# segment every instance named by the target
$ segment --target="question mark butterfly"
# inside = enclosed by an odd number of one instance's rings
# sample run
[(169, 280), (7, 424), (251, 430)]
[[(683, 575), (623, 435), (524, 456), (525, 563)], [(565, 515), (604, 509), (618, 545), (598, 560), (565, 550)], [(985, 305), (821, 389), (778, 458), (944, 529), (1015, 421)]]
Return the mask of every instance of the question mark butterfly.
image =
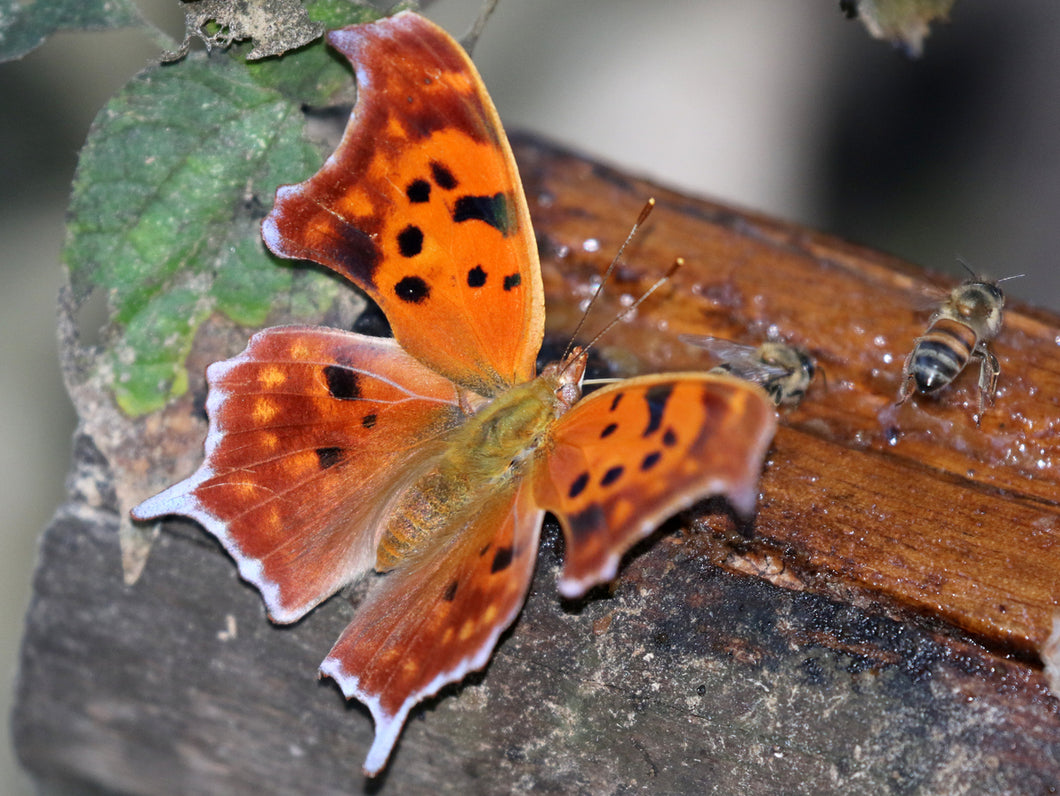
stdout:
[(486, 664), (500, 635), (518, 616), (529, 588), (543, 515), (551, 511), (562, 525), (567, 549), (558, 590), (570, 598), (614, 577), (623, 553), (665, 519), (705, 496), (723, 494), (744, 515), (753, 510), (762, 459), (777, 425), (774, 409), (760, 388), (732, 378), (695, 373), (643, 376), (612, 384), (580, 400), (585, 353), (578, 349), (534, 376), (544, 325), (543, 287), (533, 233), (516, 165), (492, 103), (468, 56), (442, 29), (407, 11), (379, 22), (332, 31), (327, 41), (353, 63), (359, 83), (358, 101), (340, 146), (316, 175), (301, 184), (281, 187), (263, 227), (264, 242), (280, 257), (312, 260), (341, 273), (376, 301), (392, 325), (394, 340), (307, 325), (267, 329), (253, 336), (244, 352), (207, 370), (209, 427), (203, 463), (194, 474), (133, 509), (136, 520), (181, 514), (202, 524), (231, 553), (243, 578), (259, 589), (273, 622), (291, 623), (373, 568), (384, 574), (320, 666), (344, 691), (370, 707), (376, 735), (363, 768), (369, 776), (382, 770), (413, 705)]

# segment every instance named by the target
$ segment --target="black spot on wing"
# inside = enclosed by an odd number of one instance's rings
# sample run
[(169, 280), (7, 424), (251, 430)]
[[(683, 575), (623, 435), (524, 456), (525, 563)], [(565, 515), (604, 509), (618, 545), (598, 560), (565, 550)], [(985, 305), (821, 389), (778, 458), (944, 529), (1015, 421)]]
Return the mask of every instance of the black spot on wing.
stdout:
[(505, 276), (503, 282), (503, 289), (506, 291), (510, 291), (521, 284), (521, 276), (518, 272), (510, 275)]
[(678, 439), (676, 433), (672, 427), (668, 427), (664, 433), (662, 440), (664, 445), (668, 447), (672, 447), (676, 444)]
[(513, 558), (513, 551), (511, 547), (503, 547), (497, 549), (491, 567), (491, 573), (495, 573), (503, 570), (509, 567)]
[(573, 542), (577, 543), (602, 528), (606, 526), (606, 518), (602, 507), (597, 503), (592, 503), (584, 510), (568, 517), (569, 526)]
[(661, 459), (662, 455), (660, 451), (653, 451), (645, 456), (642, 460), (640, 466), (641, 471), (646, 472), (652, 469)]
[(396, 235), (400, 253), (405, 258), (411, 258), (421, 253), (423, 247), (424, 235), (421, 229), (413, 225), (409, 225)]
[(443, 600), (450, 602), (454, 599), (458, 586), (458, 581), (453, 580), (447, 588), (443, 595)]
[(644, 398), (649, 411), (649, 422), (642, 433), (642, 437), (647, 437), (659, 429), (663, 415), (674, 388), (674, 384), (668, 383), (652, 385), (646, 392)]
[(430, 295), (430, 288), (422, 278), (414, 276), (406, 276), (397, 283), (394, 288), (395, 295), (404, 302), (415, 304), (419, 304), (426, 300)]
[(609, 408), (609, 411), (615, 411), (624, 396), (624, 392), (618, 392), (614, 397)]
[(467, 283), (469, 287), (476, 288), (484, 286), (488, 275), (481, 265), (476, 265), (473, 269), (469, 270), (467, 277)]
[(324, 376), (331, 396), (340, 400), (355, 400), (360, 397), (359, 376), (357, 372), (349, 368), (338, 365), (329, 365), (324, 368)]
[[(319, 254), (325, 261), (334, 262), (339, 270), (348, 275), (354, 280), (374, 285), (376, 272), (382, 260), (380, 249), (372, 236), (352, 223), (333, 216), (326, 236), (322, 236), (315, 244)], [(311, 253), (307, 251), (299, 255), (311, 259)], [(312, 259), (317, 259), (313, 254)]]
[(411, 203), (425, 203), (429, 201), (430, 196), (431, 186), (429, 182), (418, 178), (406, 187), (406, 195)]
[(453, 211), (453, 220), (457, 223), (474, 220), (483, 221), (506, 236), (512, 231), (513, 223), (513, 218), (509, 210), (507, 197), (502, 193), (497, 193), (491, 196), (466, 195), (458, 198)]
[(589, 472), (582, 472), (572, 483), (568, 492), (568, 496), (570, 499), (574, 499), (582, 493), (588, 484), (589, 480)]
[(327, 469), (337, 464), (343, 460), (343, 449), (339, 447), (322, 447), (315, 450), (319, 463), (320, 469)]
[(430, 165), (434, 182), (441, 188), (447, 190), (451, 190), (457, 187), (458, 183), (451, 171), (439, 162), (433, 161)]
[(609, 486), (619, 479), (622, 475), (624, 471), (624, 466), (618, 465), (607, 470), (601, 480), (601, 486)]
[(618, 423), (610, 423), (601, 431), (600, 438), (607, 438), (616, 431), (618, 427)]
[(376, 425), (377, 419), (377, 415), (374, 413), (368, 414), (363, 417), (361, 423), (363, 428), (368, 429), (372, 429)]

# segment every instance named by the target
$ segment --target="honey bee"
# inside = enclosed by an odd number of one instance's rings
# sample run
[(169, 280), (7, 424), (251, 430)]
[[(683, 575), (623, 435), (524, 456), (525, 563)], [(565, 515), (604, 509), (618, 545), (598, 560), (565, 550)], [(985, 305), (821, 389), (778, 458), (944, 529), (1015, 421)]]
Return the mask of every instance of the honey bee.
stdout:
[(678, 337), (684, 342), (706, 349), (722, 361), (709, 372), (728, 374), (760, 385), (778, 407), (782, 405), (793, 407), (799, 404), (815, 374), (816, 367), (813, 358), (802, 348), (778, 341), (768, 341), (757, 347), (741, 344), (715, 337), (682, 334)]
[(988, 346), (1000, 332), (1003, 321), (1004, 294), (997, 284), (1006, 280), (990, 281), (976, 275), (962, 262), (972, 277), (951, 291), (931, 317), (927, 331), (916, 339), (912, 350), (905, 360), (897, 405), (905, 402), (915, 390), (929, 394), (953, 382), (973, 356), (980, 358), (979, 387), (979, 414), (983, 412), (986, 403), (993, 401), (1000, 370), (999, 362)]

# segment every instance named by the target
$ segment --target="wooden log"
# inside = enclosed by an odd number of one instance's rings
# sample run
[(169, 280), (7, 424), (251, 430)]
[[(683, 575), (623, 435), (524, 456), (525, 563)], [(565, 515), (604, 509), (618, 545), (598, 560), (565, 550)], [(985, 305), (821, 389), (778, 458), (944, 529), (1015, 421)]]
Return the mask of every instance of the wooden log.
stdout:
[[(797, 227), (674, 193), (533, 140), (515, 142), (543, 255), (550, 343), (565, 344), (593, 281), (649, 194), (659, 199), (648, 229), (632, 247), (594, 319), (612, 318), (624, 294), (637, 294), (679, 254), (689, 262), (674, 280), (601, 342), (599, 365), (616, 374), (710, 366), (703, 353), (677, 341), (682, 331), (759, 342), (771, 327), (814, 352), (826, 370), (797, 411), (785, 412), (763, 480), (761, 508), (754, 524), (738, 526), (713, 502), (675, 520), (634, 551), (613, 587), (573, 603), (559, 599), (554, 587), (563, 545), (550, 520), (528, 604), (487, 668), (415, 710), (384, 777), (370, 783), (358, 772), (372, 734), (369, 713), (312, 674), (370, 583), (330, 601), (291, 628), (269, 625), (256, 592), (239, 581), (230, 559), (193, 523), (168, 522), (135, 586), (123, 584), (116, 540), (120, 497), (131, 485), (114, 483), (114, 464), (88, 434), (77, 439), (69, 500), (44, 536), (26, 627), (13, 728), (19, 759), (44, 783), (135, 793), (428, 792), (557, 792), (872, 793), (1043, 793), (1060, 787), (1060, 708), (1046, 687), (1037, 655), (1057, 608), (1060, 556), (1058, 527), (1060, 318), (1023, 307), (1010, 308), (996, 350), (1003, 366), (998, 401), (976, 428), (974, 377), (967, 373), (942, 396), (893, 408), (902, 360), (927, 318), (915, 309), (927, 279), (911, 267)], [(203, 430), (189, 398), (179, 437)], [(208, 333), (195, 360), (210, 358)]]
[[(648, 370), (678, 370), (710, 364), (703, 352), (676, 339), (680, 333), (708, 334), (757, 345), (771, 328), (814, 353), (824, 372), (797, 411), (787, 412), (761, 486), (764, 497), (754, 530), (759, 550), (785, 554), (790, 576), (814, 578), (835, 594), (869, 592), (886, 606), (942, 619), (999, 648), (1009, 645), (1030, 656), (1047, 640), (1060, 600), (1060, 319), (1045, 311), (1009, 305), (1002, 334), (993, 347), (1003, 365), (998, 397), (978, 427), (974, 419), (978, 398), (974, 364), (937, 398), (916, 397), (895, 408), (904, 359), (931, 314), (923, 300), (940, 289), (910, 266), (804, 229), (667, 192), (569, 157), (555, 167), (566, 183), (580, 187), (565, 200), (551, 198), (552, 182), (542, 188), (549, 201), (535, 216), (548, 238), (545, 251), (565, 253), (562, 267), (545, 269), (549, 295), (584, 294), (599, 262), (576, 254), (589, 228), (612, 231), (600, 250), (613, 252), (623, 233), (616, 216), (635, 217), (641, 198), (651, 191), (658, 195), (654, 223), (629, 258), (624, 293), (636, 294), (675, 256), (684, 256), (689, 265), (673, 279), (664, 299), (641, 306), (635, 323), (621, 324), (602, 344), (603, 355), (621, 376)], [(574, 323), (571, 305), (554, 301), (550, 327), (561, 332)], [(622, 294), (614, 290), (601, 302), (605, 319), (619, 311)]]

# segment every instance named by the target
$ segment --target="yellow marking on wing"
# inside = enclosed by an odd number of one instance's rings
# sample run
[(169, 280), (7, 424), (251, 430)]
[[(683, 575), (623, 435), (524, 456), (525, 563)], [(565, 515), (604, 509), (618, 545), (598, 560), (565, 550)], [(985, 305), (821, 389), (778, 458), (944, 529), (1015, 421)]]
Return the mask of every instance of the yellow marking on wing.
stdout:
[(475, 632), (477, 624), (474, 619), (468, 619), (461, 626), (458, 636), (458, 641), (467, 641)]
[(283, 518), (278, 506), (274, 503), (270, 504), (267, 514), (266, 522), (269, 527), (275, 528), (280, 526)]
[(610, 505), (609, 518), (609, 524), (613, 527), (619, 527), (624, 525), (633, 513), (634, 507), (632, 503), (626, 498), (618, 498)]
[(270, 390), (274, 389), (285, 382), (287, 377), (281, 368), (274, 366), (270, 366), (263, 369), (259, 375), (259, 382), (263, 388)]
[(264, 425), (270, 422), (276, 415), (278, 411), (276, 404), (269, 398), (260, 398), (255, 404), (252, 413), (255, 423), (259, 425)]

